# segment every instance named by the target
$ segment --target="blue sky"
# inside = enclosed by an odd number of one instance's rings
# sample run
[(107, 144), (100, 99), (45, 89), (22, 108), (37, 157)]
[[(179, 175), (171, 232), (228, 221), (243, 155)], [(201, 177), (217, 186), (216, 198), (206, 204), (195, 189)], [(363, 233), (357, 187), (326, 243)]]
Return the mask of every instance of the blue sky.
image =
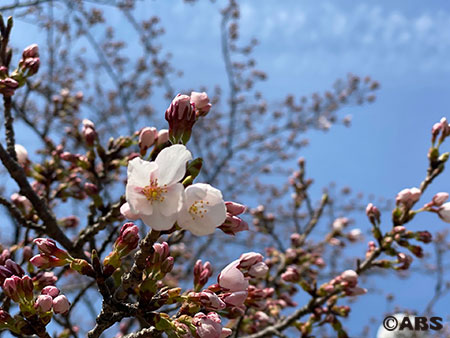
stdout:
[[(241, 1), (241, 32), (243, 40), (257, 37), (261, 43), (254, 52), (258, 67), (268, 73), (269, 79), (259, 86), (270, 100), (280, 100), (288, 93), (303, 95), (327, 90), (337, 78), (345, 77), (348, 71), (363, 76), (368, 75), (382, 83), (375, 103), (362, 107), (346, 108), (342, 115), (353, 114), (352, 128), (334, 127), (328, 133), (316, 132), (308, 134), (312, 144), (301, 153), (307, 160), (307, 170), (314, 178), (316, 192), (333, 180), (341, 186), (348, 185), (356, 190), (390, 198), (403, 188), (418, 185), (425, 174), (431, 126), (443, 116), (450, 116), (450, 4), (446, 1), (399, 0), (395, 1), (294, 1), (294, 0)], [(224, 4), (222, 0), (213, 5), (208, 1), (201, 1), (193, 6), (184, 4), (180, 1), (145, 1), (138, 6), (141, 18), (156, 14), (160, 16), (166, 32), (163, 42), (164, 49), (172, 53), (175, 67), (184, 71), (184, 77), (173, 83), (175, 88), (192, 88), (204, 84), (212, 86), (217, 83), (223, 83), (225, 74), (220, 53), (218, 8)], [(431, 296), (432, 278), (423, 277), (401, 281), (396, 277), (378, 278), (364, 286), (376, 285), (398, 295), (394, 304), (421, 310)], [(353, 335), (360, 332), (361, 323), (366, 323), (371, 316), (377, 317), (380, 323), (386, 307), (379, 294), (362, 297), (357, 303), (351, 319), (346, 323)], [(31, 33), (26, 24), (18, 20), (13, 40), (24, 46), (36, 42), (39, 32)], [(434, 217), (419, 215), (411, 227), (418, 229), (445, 229), (445, 225)], [(450, 191), (450, 172), (438, 178), (424, 198), (425, 203), (438, 191)], [(448, 297), (437, 304), (436, 312), (444, 317), (449, 314), (444, 305), (450, 301)], [(136, 37), (126, 32), (130, 46), (138, 42)], [(367, 223), (362, 217), (357, 225), (363, 228)], [(423, 293), (411, 296), (410, 290), (419, 290)], [(389, 226), (389, 215), (384, 215), (385, 226)], [(119, 17), (111, 14), (110, 18), (119, 24)], [(442, 147), (450, 152), (450, 141)], [(165, 109), (167, 102), (160, 101), (161, 109)]]

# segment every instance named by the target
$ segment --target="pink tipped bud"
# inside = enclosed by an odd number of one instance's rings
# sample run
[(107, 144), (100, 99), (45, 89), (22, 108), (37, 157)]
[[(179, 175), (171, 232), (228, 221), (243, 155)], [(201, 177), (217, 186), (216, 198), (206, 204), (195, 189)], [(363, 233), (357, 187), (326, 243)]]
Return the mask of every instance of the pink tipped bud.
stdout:
[(166, 129), (163, 129), (159, 130), (157, 139), (156, 144), (157, 142), (157, 146), (164, 144), (169, 141), (169, 131)]
[(450, 223), (450, 202), (447, 202), (440, 206), (440, 207), (438, 211), (438, 216), (445, 222)]
[(295, 267), (288, 267), (284, 273), (282, 273), (281, 277), (284, 281), (296, 283), (300, 281), (300, 275), (298, 271)]
[(15, 80), (11, 78), (7, 78), (5, 79), (1, 79), (0, 82), (0, 94), (2, 94), (6, 97), (10, 97), (14, 95), (15, 91), (19, 86), (19, 83)]
[(381, 215), (379, 209), (371, 203), (369, 203), (366, 208), (366, 214), (372, 223), (376, 222), (375, 221), (379, 223), (380, 221), (380, 217)]
[(28, 153), (26, 149), (26, 148), (19, 144), (15, 144), (15, 150), (17, 158), (17, 160), (20, 165), (25, 166), (28, 162)]
[(53, 298), (57, 297), (59, 295), (60, 291), (57, 287), (53, 286), (47, 286), (43, 288), (41, 292), (42, 295), (48, 295), (52, 297)]
[(39, 49), (37, 44), (32, 44), (24, 49), (22, 56), (24, 59), (29, 58), (34, 58), (39, 56)]
[(87, 195), (89, 196), (93, 196), (98, 195), (99, 191), (98, 187), (94, 184), (89, 182), (86, 182), (84, 185), (84, 189)]
[(237, 291), (246, 291), (248, 287), (249, 283), (245, 278), (244, 275), (237, 267), (239, 264), (239, 259), (231, 263), (224, 268), (221, 272), (218, 277), (218, 282), (220, 287), (226, 291), (234, 292)]
[(51, 256), (41, 255), (36, 255), (30, 259), (30, 263), (37, 267), (42, 269), (46, 269), (52, 267), (54, 267), (63, 266), (67, 264), (66, 260), (56, 258)]
[(228, 213), (227, 212), (227, 216), (225, 222), (220, 226), (219, 227), (223, 232), (229, 235), (234, 235), (239, 232), (248, 230), (249, 228), (247, 223), (240, 218), (236, 216), (233, 216)]
[(47, 238), (38, 238), (33, 241), (36, 245), (37, 245), (39, 250), (42, 254), (50, 256), (54, 256), (60, 259), (66, 259), (70, 257), (68, 253), (64, 250), (58, 248), (55, 241), (51, 239)]
[(151, 147), (155, 142), (158, 137), (158, 132), (156, 128), (152, 127), (145, 127), (140, 131), (139, 138), (139, 146), (141, 155), (145, 155), (147, 149)]
[(257, 263), (262, 262), (263, 258), (264, 257), (260, 254), (255, 252), (248, 252), (250, 253), (246, 253), (242, 254), (239, 260), (239, 267), (242, 268), (249, 268), (253, 265)]
[(341, 232), (349, 223), (349, 219), (345, 217), (341, 217), (336, 219), (335, 219), (332, 225), (332, 227), (335, 232)]
[(13, 276), (5, 279), (2, 286), (4, 292), (6, 296), (10, 298), (15, 302), (19, 302), (19, 294), (20, 290), (21, 278), (17, 276)]
[(259, 262), (253, 265), (252, 265), (248, 272), (251, 277), (258, 278), (262, 278), (266, 277), (269, 270), (268, 266), (263, 262)]
[(226, 201), (225, 203), (227, 211), (227, 213), (231, 214), (233, 216), (237, 216), (245, 212), (247, 208), (244, 205), (237, 203), (229, 201)]
[(347, 285), (350, 287), (356, 286), (358, 279), (358, 274), (353, 270), (346, 270), (339, 276), (341, 277), (343, 281), (347, 282)]
[(405, 207), (409, 209), (419, 200), (421, 196), (421, 192), (420, 189), (413, 187), (415, 188), (410, 188), (404, 189), (399, 192), (396, 197), (396, 201), (397, 205), (403, 204)]
[(121, 257), (125, 256), (137, 247), (139, 240), (139, 228), (131, 222), (123, 225), (120, 231), (119, 236), (114, 245), (115, 249), (119, 252)]
[(210, 111), (211, 107), (210, 101), (208, 96), (206, 92), (201, 92), (203, 93), (197, 92), (192, 92), (191, 91), (190, 102), (194, 104), (196, 112), (196, 116), (205, 116)]
[(82, 134), (88, 146), (93, 146), (94, 142), (97, 138), (97, 134), (95, 128), (95, 126), (93, 122), (85, 118), (82, 122), (83, 127), (82, 128)]
[(79, 218), (75, 216), (69, 216), (59, 220), (59, 221), (63, 227), (68, 228), (74, 228), (78, 226), (79, 224)]
[(439, 192), (433, 197), (432, 201), (432, 205), (437, 206), (441, 206), (446, 202), (449, 197), (449, 194), (445, 192)]
[(203, 265), (201, 260), (197, 260), (197, 261), (194, 267), (194, 285), (195, 285), (197, 289), (199, 289), (205, 285), (210, 277), (211, 277), (213, 272), (212, 269), (210, 262), (205, 262)]
[(53, 299), (53, 311), (56, 313), (65, 314), (69, 311), (70, 307), (70, 303), (66, 297), (67, 296), (61, 295), (60, 295)]
[(173, 268), (174, 264), (174, 258), (170, 256), (169, 256), (162, 262), (161, 267), (161, 271), (162, 273), (166, 273), (170, 272)]
[(53, 299), (51, 296), (47, 295), (39, 295), (36, 300), (34, 307), (37, 309), (41, 312), (47, 312), (51, 310), (52, 308), (53, 303)]
[(169, 124), (169, 138), (173, 144), (179, 143), (186, 144), (190, 138), (193, 126), (196, 120), (196, 117), (192, 106), (190, 102), (190, 96), (178, 94), (173, 100), (170, 105), (168, 109), (166, 110), (165, 117)]

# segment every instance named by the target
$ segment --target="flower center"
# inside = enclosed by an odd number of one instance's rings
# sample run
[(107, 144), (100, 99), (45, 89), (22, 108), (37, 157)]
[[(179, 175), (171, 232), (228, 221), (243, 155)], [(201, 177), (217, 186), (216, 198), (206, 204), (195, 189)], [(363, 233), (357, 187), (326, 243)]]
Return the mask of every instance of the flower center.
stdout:
[(154, 201), (161, 202), (165, 200), (164, 194), (168, 191), (166, 187), (168, 185), (166, 184), (162, 187), (158, 186), (157, 179), (151, 179), (150, 181), (150, 185), (144, 187), (141, 192), (144, 194), (148, 201), (152, 202)]
[(194, 221), (196, 217), (198, 217), (203, 218), (204, 216), (207, 212), (208, 211), (205, 205), (209, 205), (209, 202), (207, 201), (199, 200), (197, 201), (196, 201), (190, 206), (188, 210)]

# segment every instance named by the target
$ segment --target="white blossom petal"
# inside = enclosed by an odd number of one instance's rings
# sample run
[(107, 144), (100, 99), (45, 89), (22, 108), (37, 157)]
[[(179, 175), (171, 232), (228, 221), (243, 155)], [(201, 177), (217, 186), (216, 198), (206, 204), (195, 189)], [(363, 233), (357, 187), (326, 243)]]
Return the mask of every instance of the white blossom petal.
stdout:
[(189, 231), (198, 236), (208, 235), (214, 232), (214, 230), (224, 222), (226, 218), (226, 207), (220, 191), (207, 184), (198, 183), (187, 187), (185, 191), (185, 195), (182, 208), (178, 214), (177, 221), (179, 226)]
[(143, 160), (137, 157), (132, 160), (128, 162), (127, 173), (128, 178), (127, 183), (139, 187), (143, 187), (149, 184), (151, 175), (156, 173), (158, 167), (156, 163)]
[(164, 149), (160, 152), (155, 160), (159, 170), (158, 181), (158, 185), (170, 185), (174, 183), (178, 182), (182, 179), (185, 174), (186, 170), (186, 163), (192, 159), (192, 155), (186, 148), (184, 145), (177, 144)]
[(141, 220), (148, 226), (157, 231), (160, 231), (167, 230), (171, 229), (174, 224), (175, 223), (177, 214), (175, 213), (171, 215), (167, 216), (165, 216), (156, 208), (154, 208), (153, 213), (150, 215), (141, 215)]
[(180, 204), (179, 202), (182, 196), (184, 188), (181, 183), (177, 183), (172, 185), (167, 188), (167, 192), (164, 195), (164, 201), (158, 203), (153, 206), (158, 209), (162, 215), (169, 216), (173, 214), (178, 212), (180, 208)]
[(153, 206), (147, 199), (145, 195), (140, 192), (142, 188), (127, 183), (126, 190), (126, 199), (130, 207), (130, 211), (134, 214), (139, 214), (148, 215), (152, 214), (153, 210)]

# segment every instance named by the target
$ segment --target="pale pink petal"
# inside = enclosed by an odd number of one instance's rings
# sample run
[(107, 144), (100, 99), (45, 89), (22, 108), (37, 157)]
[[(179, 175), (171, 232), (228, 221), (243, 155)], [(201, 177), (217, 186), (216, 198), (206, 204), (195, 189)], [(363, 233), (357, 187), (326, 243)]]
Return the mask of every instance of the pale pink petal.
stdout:
[(120, 210), (121, 214), (126, 218), (130, 220), (136, 220), (140, 218), (139, 214), (136, 214), (131, 211), (130, 206), (128, 203), (124, 203), (121, 207)]
[(162, 215), (159, 210), (155, 208), (153, 211), (154, 212), (150, 215), (141, 215), (141, 219), (145, 224), (149, 226), (153, 229), (159, 231), (167, 230), (171, 229), (174, 224), (176, 220), (176, 215), (178, 214), (174, 213), (173, 215), (167, 216)]
[(167, 188), (167, 193), (164, 194), (164, 200), (154, 205), (154, 207), (158, 209), (163, 215), (169, 216), (177, 213), (180, 207), (180, 201), (184, 188), (181, 183), (177, 183), (172, 185)]
[(142, 187), (135, 186), (127, 183), (126, 190), (126, 199), (130, 208), (131, 213), (135, 214), (148, 215), (152, 214), (153, 210), (153, 206), (152, 205), (141, 191)]
[(159, 170), (158, 183), (159, 186), (168, 185), (179, 182), (184, 176), (186, 171), (186, 163), (193, 158), (192, 157), (191, 153), (187, 150), (185, 146), (180, 144), (176, 144), (164, 149), (159, 153), (155, 161), (157, 165)]

